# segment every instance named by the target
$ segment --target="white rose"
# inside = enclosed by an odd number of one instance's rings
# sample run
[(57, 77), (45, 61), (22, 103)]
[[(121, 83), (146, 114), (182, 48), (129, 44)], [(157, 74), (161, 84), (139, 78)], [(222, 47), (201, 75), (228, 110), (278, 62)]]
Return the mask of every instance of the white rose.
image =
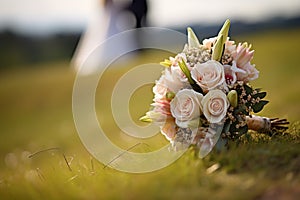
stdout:
[(226, 115), (227, 110), (230, 104), (225, 93), (220, 90), (211, 90), (204, 96), (201, 102), (203, 113), (207, 120), (211, 123), (218, 123), (222, 121), (222, 120)]
[(176, 124), (180, 127), (185, 128), (189, 127), (189, 123), (190, 123), (194, 120), (200, 117), (201, 113), (201, 106), (200, 102), (202, 101), (203, 95), (194, 91), (195, 90), (189, 89), (183, 89), (178, 92), (175, 97), (170, 103), (170, 108), (172, 116), (176, 119), (175, 120)]
[(194, 68), (191, 71), (191, 75), (192, 77), (201, 88), (206, 92), (206, 91), (214, 89), (221, 85), (225, 82), (225, 78), (223, 65), (222, 65), (218, 62), (213, 60), (209, 60), (209, 61), (199, 64), (201, 63), (196, 64)]

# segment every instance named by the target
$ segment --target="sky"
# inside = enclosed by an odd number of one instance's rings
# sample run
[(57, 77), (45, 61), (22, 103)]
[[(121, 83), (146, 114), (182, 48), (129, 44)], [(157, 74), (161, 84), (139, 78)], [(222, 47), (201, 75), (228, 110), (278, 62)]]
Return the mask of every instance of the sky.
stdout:
[[(210, 0), (148, 0), (149, 8), (148, 18), (150, 26), (160, 26), (167, 27), (179, 25), (187, 25), (193, 23), (200, 23), (205, 24), (216, 23), (220, 23), (229, 18), (235, 20), (254, 21), (258, 21), (275, 16), (292, 17), (290, 16), (300, 15), (300, 0)], [(19, 31), (28, 32), (47, 32), (63, 30), (83, 30), (92, 19), (96, 16), (94, 12), (99, 12), (98, 6), (101, 5), (98, 0), (0, 0), (0, 29), (9, 27)], [(116, 1), (123, 1), (121, 0), (113, 0)]]

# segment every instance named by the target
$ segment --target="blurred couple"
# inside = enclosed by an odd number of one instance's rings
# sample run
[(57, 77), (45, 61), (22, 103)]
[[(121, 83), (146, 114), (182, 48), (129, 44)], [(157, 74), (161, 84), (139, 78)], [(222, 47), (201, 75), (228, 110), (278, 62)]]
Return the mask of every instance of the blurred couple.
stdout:
[[(136, 28), (140, 28), (147, 25), (147, 20), (148, 5), (146, 0), (100, 0), (95, 0), (93, 5), (94, 9), (93, 14), (90, 19), (86, 30), (82, 36), (78, 45), (72, 61), (72, 66), (78, 71), (92, 52), (102, 43), (108, 38), (120, 32)], [(135, 34), (132, 38), (122, 41), (122, 44), (118, 45), (118, 48), (124, 48), (125, 51), (137, 48), (140, 46), (140, 36)], [(88, 74), (93, 73), (97, 68), (98, 64), (105, 60), (105, 58), (110, 52), (105, 51), (103, 55), (100, 55), (92, 61), (93, 65), (89, 66), (85, 66), (81, 73)]]

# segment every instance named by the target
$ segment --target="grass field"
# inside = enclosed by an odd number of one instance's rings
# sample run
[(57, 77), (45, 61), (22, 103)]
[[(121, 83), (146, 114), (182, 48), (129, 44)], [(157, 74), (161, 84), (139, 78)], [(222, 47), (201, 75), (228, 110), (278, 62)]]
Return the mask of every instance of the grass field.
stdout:
[[(153, 199), (266, 199), (297, 199), (300, 194), (300, 120), (300, 83), (299, 79), (300, 71), (299, 59), (300, 29), (284, 30), (234, 38), (237, 41), (247, 41), (251, 43), (256, 52), (254, 61), (260, 72), (260, 78), (253, 83), (254, 87), (259, 87), (268, 92), (267, 99), (271, 101), (259, 115), (271, 117), (280, 117), (287, 118), (291, 123), (289, 130), (284, 134), (278, 134), (273, 137), (260, 137), (252, 132), (250, 141), (242, 141), (238, 144), (230, 142), (230, 148), (221, 152), (214, 151), (202, 160), (195, 157), (195, 152), (191, 149), (177, 161), (168, 167), (158, 171), (144, 174), (131, 174), (119, 172), (109, 168), (92, 158), (81, 143), (76, 131), (72, 115), (72, 89), (76, 74), (68, 67), (68, 63), (52, 63), (25, 69), (0, 72), (0, 126), (0, 199)], [(117, 144), (126, 149), (137, 142), (121, 135), (113, 120), (108, 105), (112, 88), (118, 79), (130, 66), (120, 69), (114, 68), (108, 71), (101, 80), (96, 95), (96, 108), (99, 112), (98, 119), (106, 119), (101, 125), (111, 133), (111, 139)], [(136, 118), (146, 111), (151, 100), (150, 86), (137, 90), (135, 98), (130, 101), (132, 115)], [(138, 64), (150, 62), (159, 62), (166, 54), (152, 56), (144, 55), (133, 63), (127, 64), (133, 66)], [(153, 150), (167, 143), (162, 136), (158, 136), (146, 142)], [(42, 152), (30, 158), (28, 156), (35, 152), (51, 148), (57, 148), (48, 151)], [(215, 171), (211, 171), (211, 166), (217, 167)], [(63, 155), (67, 159), (69, 166), (65, 162)]]

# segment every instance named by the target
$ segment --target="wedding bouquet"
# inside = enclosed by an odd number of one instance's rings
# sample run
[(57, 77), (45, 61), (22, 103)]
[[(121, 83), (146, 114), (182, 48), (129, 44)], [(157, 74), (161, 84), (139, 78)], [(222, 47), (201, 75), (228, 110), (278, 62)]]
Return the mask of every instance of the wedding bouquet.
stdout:
[(153, 88), (154, 97), (151, 109), (140, 120), (146, 122), (152, 122), (157, 124), (160, 128), (161, 132), (171, 143), (175, 150), (180, 147), (186, 147), (193, 145), (203, 150), (202, 156), (206, 155), (220, 139), (224, 141), (231, 139), (235, 139), (248, 132), (249, 129), (257, 131), (270, 132), (274, 129), (287, 129), (283, 125), (289, 124), (286, 120), (272, 119), (251, 115), (260, 112), (269, 101), (264, 100), (266, 93), (251, 86), (249, 82), (258, 78), (259, 72), (251, 61), (255, 52), (247, 42), (237, 44), (228, 37), (230, 22), (231, 21), (227, 20), (216, 37), (202, 40), (202, 45), (191, 28), (187, 28), (188, 36), (188, 42), (184, 47), (183, 51), (175, 56), (165, 60), (161, 63), (165, 68), (161, 76), (156, 82)]

